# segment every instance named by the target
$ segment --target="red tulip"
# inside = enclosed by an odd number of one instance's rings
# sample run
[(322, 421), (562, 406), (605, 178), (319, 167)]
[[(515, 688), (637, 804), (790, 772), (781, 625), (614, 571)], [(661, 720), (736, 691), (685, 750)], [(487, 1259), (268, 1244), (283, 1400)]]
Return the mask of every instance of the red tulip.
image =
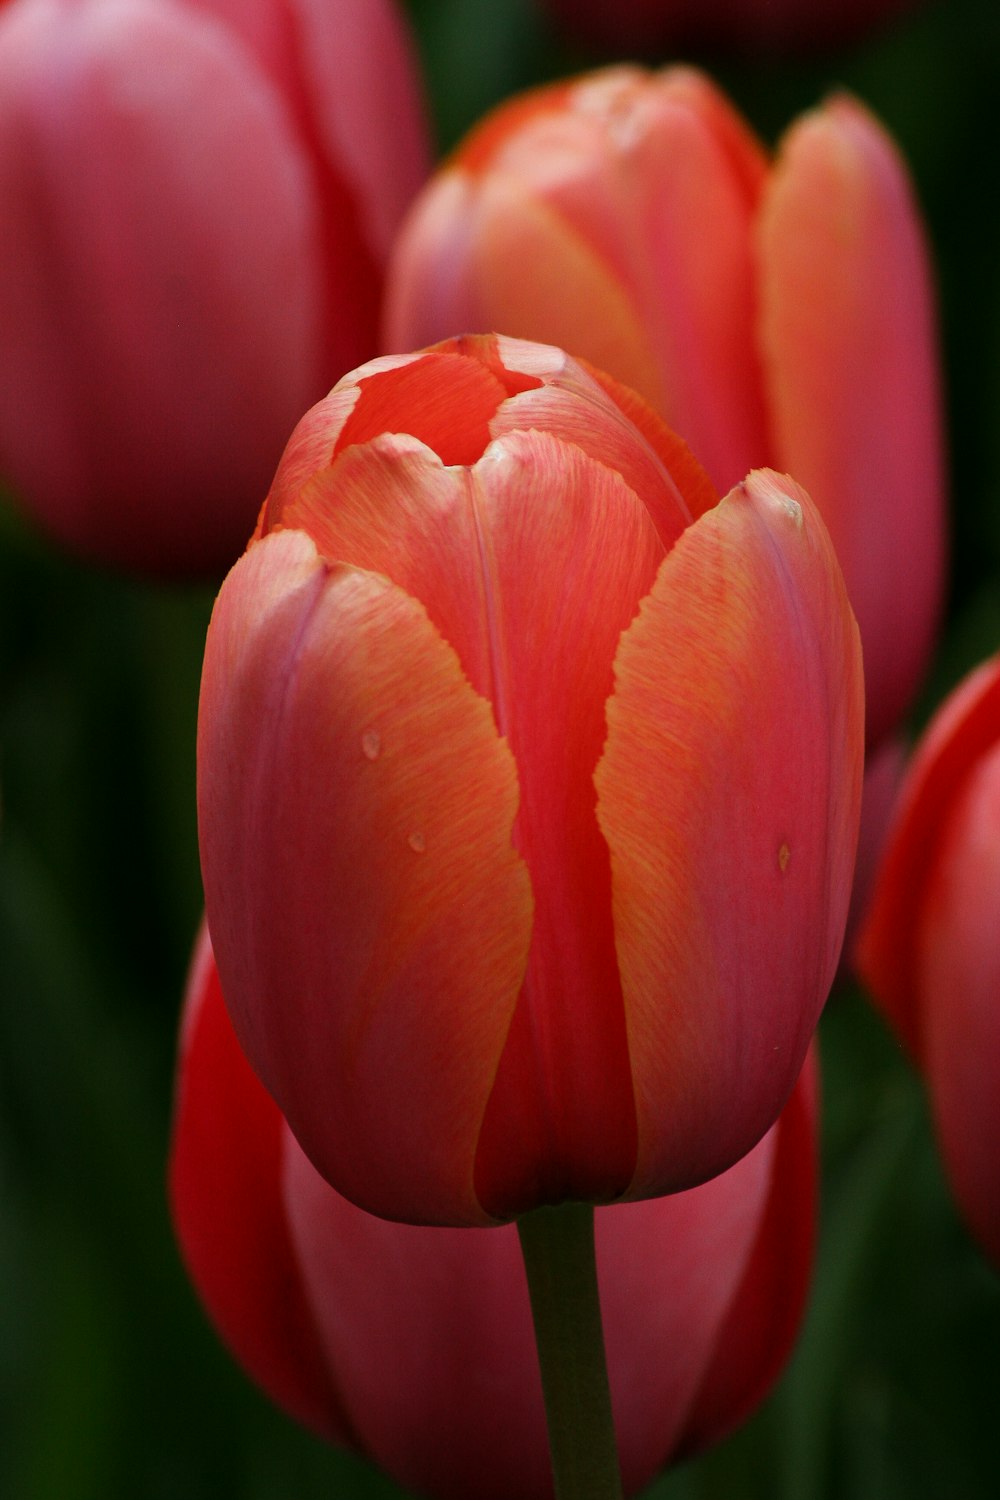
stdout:
[(243, 548), (291, 425), (339, 374), (378, 351), (377, 316), (385, 259), (399, 217), (422, 178), (426, 157), (424, 129), (406, 35), (391, 0), (197, 0), (16, 0), (0, 15), (0, 212), (5, 240), (0, 275), (0, 472), (52, 535), (90, 557), (162, 573), (224, 567)]
[(1000, 1263), (1000, 940), (1000, 657), (975, 671), (944, 704), (921, 742), (908, 773), (860, 945), (858, 965), (876, 999), (926, 1077), (941, 1148), (959, 1204), (986, 1251)]
[(765, 0), (627, 0), (618, 0), (611, 6), (604, 0), (549, 0), (549, 6), (570, 34), (599, 45), (625, 51), (657, 47), (683, 51), (686, 47), (708, 44), (722, 48), (785, 51), (829, 46), (859, 37), (890, 17), (914, 7), (913, 0)]
[(619, 67), (539, 91), (502, 108), (473, 133), (415, 203), (394, 255), (387, 292), (386, 346), (403, 349), (478, 327), (551, 342), (602, 367), (643, 394), (690, 444), (722, 493), (758, 464), (789, 472), (808, 490), (823, 514), (841, 562), (864, 644), (869, 744), (880, 742), (906, 711), (925, 668), (937, 623), (944, 555), (942, 462), (935, 337), (926, 249), (904, 166), (885, 132), (859, 104), (839, 96), (794, 124), (771, 162), (747, 126), (706, 78), (686, 68), (654, 74)]
[(860, 793), (861, 677), (856, 631), (827, 535), (809, 500), (788, 478), (755, 473), (720, 503), (684, 446), (632, 395), (547, 347), (485, 337), (373, 362), (345, 379), (303, 419), (287, 447), (253, 543), (222, 586), (207, 640), (199, 720), (199, 820), (207, 910), (225, 995), (243, 1048), (319, 1171), (353, 1202), (392, 1219), (460, 1225), (508, 1219), (540, 1204), (650, 1196), (691, 1186), (732, 1165), (772, 1124), (795, 1082), (837, 962), (851, 877)]
[[(525, 1281), (514, 1227), (477, 1232), (396, 1225), (363, 1213), (341, 1197), (314, 1171), (240, 1050), (224, 1007), (210, 948), (203, 939), (192, 970), (184, 1019), (170, 1176), (173, 1215), (187, 1267), (221, 1335), (253, 1378), (286, 1410), (325, 1437), (373, 1459), (406, 1485), (433, 1497), (548, 1497), (551, 1493), (545, 1424)], [(597, 1211), (596, 1234), (612, 1388), (626, 1491), (634, 1494), (668, 1461), (718, 1440), (758, 1405), (785, 1361), (802, 1311), (812, 1251), (815, 1185), (814, 1084), (808, 1067), (776, 1127), (731, 1171), (690, 1193)]]

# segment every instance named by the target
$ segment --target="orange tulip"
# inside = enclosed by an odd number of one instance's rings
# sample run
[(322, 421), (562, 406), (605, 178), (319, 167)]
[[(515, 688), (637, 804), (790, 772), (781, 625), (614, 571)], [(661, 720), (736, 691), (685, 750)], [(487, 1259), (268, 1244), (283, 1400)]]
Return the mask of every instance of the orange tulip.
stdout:
[(402, 350), (480, 327), (551, 342), (591, 361), (640, 392), (689, 443), (723, 493), (753, 467), (767, 465), (793, 474), (815, 500), (832, 535), (864, 643), (869, 744), (880, 742), (904, 714), (924, 671), (937, 624), (944, 556), (942, 456), (933, 305), (925, 244), (903, 163), (883, 129), (858, 103), (840, 95), (794, 124), (771, 161), (746, 124), (705, 76), (679, 67), (656, 74), (617, 68), (536, 91), (503, 107), (474, 131), (416, 201), (397, 245), (387, 287), (386, 347)]
[(1000, 945), (996, 936), (1000, 927), (1000, 657), (974, 672), (943, 705), (919, 746), (906, 779), (860, 944), (858, 967), (876, 999), (926, 1077), (941, 1148), (957, 1198), (975, 1234), (1000, 1265)]
[[(202, 938), (191, 974), (183, 1024), (170, 1169), (172, 1216), (188, 1270), (222, 1338), (247, 1371), (284, 1410), (332, 1442), (365, 1455), (419, 1493), (440, 1500), (546, 1500), (551, 1494), (544, 1412), (526, 1286), (514, 1227), (480, 1233), (392, 1224), (362, 1212), (332, 1190), (312, 1168), (240, 1050), (225, 1010), (210, 947)], [(686, 1194), (597, 1210), (595, 1226), (611, 1380), (626, 1495), (638, 1492), (666, 1463), (718, 1441), (763, 1399), (787, 1358), (803, 1307), (812, 1257), (816, 1184), (814, 1087), (809, 1063), (780, 1119), (758, 1146), (729, 1172)]]
[(498, 1222), (545, 1203), (651, 1196), (692, 1186), (736, 1162), (772, 1125), (795, 1082), (837, 963), (855, 854), (862, 753), (862, 684), (857, 633), (828, 535), (809, 499), (788, 478), (757, 472), (720, 502), (690, 454), (637, 398), (548, 347), (485, 337), (373, 362), (346, 378), (302, 420), (288, 445), (251, 546), (222, 586), (206, 644), (199, 723), (199, 824), (208, 918), (224, 990), (241, 1044), (317, 1168), (345, 1197), (388, 1218), (453, 1225)]

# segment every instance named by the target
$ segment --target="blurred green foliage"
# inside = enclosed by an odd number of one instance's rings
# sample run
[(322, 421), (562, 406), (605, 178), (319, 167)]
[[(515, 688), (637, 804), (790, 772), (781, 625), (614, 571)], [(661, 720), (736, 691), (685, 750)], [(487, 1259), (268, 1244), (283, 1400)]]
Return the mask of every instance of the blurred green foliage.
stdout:
[[(163, 1192), (177, 1009), (200, 905), (194, 818), (193, 747), (201, 647), (214, 590), (153, 588), (88, 568), (51, 550), (3, 504), (0, 524), (0, 1493), (15, 1500), (297, 1500), (401, 1493), (365, 1464), (320, 1446), (269, 1406), (221, 1351), (186, 1283), (173, 1246)], [(1000, 1345), (1000, 1282), (959, 1225), (935, 1158), (920, 1084), (860, 994), (835, 995), (824, 1021), (824, 1188), (821, 1250), (811, 1311), (794, 1361), (775, 1395), (749, 1425), (715, 1452), (661, 1480), (649, 1494), (664, 1500), (985, 1500), (997, 1492), (995, 1351)], [(798, 61), (705, 60), (768, 140), (835, 86), (853, 89), (883, 117), (909, 157), (938, 258), (952, 447), (954, 562), (947, 628), (916, 724), (968, 666), (1000, 644), (1000, 206), (996, 189), (1000, 11), (990, 0), (940, 0), (850, 51)], [(534, 0), (411, 0), (442, 150), (508, 92), (598, 61), (560, 46)]]

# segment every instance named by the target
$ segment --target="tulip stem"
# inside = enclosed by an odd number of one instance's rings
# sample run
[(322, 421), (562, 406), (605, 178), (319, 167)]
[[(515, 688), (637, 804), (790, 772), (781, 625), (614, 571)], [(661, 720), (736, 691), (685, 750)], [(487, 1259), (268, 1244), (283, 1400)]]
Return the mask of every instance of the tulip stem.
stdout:
[(530, 1296), (540, 1366), (557, 1500), (621, 1500), (622, 1492), (606, 1362), (595, 1258), (593, 1209), (590, 1205), (570, 1203), (526, 1213), (517, 1222)]

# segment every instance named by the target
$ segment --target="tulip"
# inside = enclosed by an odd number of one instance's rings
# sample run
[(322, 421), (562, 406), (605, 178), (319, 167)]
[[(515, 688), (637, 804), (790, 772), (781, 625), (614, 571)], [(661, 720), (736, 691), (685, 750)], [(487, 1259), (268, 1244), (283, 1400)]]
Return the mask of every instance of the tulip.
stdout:
[(604, 0), (549, 0), (549, 7), (570, 34), (598, 45), (620, 50), (670, 48), (676, 51), (705, 44), (730, 49), (768, 51), (809, 49), (839, 44), (864, 35), (892, 16), (913, 8), (913, 0), (769, 0), (763, 5), (760, 0), (618, 0), (611, 6)]
[[(241, 1052), (226, 1013), (209, 943), (202, 937), (192, 969), (183, 1023), (170, 1172), (173, 1217), (186, 1265), (214, 1323), (238, 1361), (280, 1406), (327, 1439), (373, 1460), (419, 1494), (457, 1500), (550, 1496), (543, 1409), (525, 1284), (513, 1227), (480, 1233), (394, 1224), (365, 1214), (336, 1193), (313, 1169)], [(760, 1402), (785, 1362), (802, 1310), (812, 1251), (815, 1185), (813, 1080), (807, 1068), (777, 1124), (744, 1161), (711, 1183), (675, 1197), (597, 1210), (597, 1251), (605, 1305), (610, 1371), (627, 1494), (636, 1493), (666, 1462), (717, 1441)]]
[(1000, 658), (994, 658), (969, 676), (939, 710), (918, 747), (906, 777), (859, 947), (858, 966), (874, 997), (926, 1078), (939, 1142), (956, 1198), (975, 1235), (996, 1263), (1000, 1264), (1000, 1006), (1000, 707)]
[(785, 477), (757, 472), (720, 502), (690, 454), (638, 398), (547, 347), (485, 336), (372, 362), (346, 378), (300, 422), (287, 447), (251, 545), (222, 585), (206, 643), (198, 729), (199, 830), (208, 919), (224, 992), (241, 1045), (319, 1173), (361, 1208), (407, 1222), (461, 1225), (497, 1223), (542, 1205), (652, 1196), (697, 1185), (742, 1157), (775, 1121), (796, 1080), (838, 960), (853, 864), (860, 791), (862, 692), (858, 638), (828, 535), (808, 497)]
[(163, 574), (223, 569), (242, 551), (290, 427), (342, 372), (378, 351), (377, 313), (385, 262), (396, 224), (425, 172), (425, 133), (408, 41), (392, 0), (176, 0), (15, 0), (0, 14), (0, 215), (5, 231), (0, 277), (0, 471), (27, 510), (56, 538), (92, 559)]
[(704, 76), (683, 67), (655, 73), (619, 67), (537, 91), (500, 109), (472, 134), (416, 201), (398, 242), (387, 283), (386, 347), (401, 350), (478, 327), (558, 344), (639, 391), (692, 447), (722, 493), (759, 464), (789, 472), (807, 489), (825, 518), (843, 569), (864, 644), (869, 744), (881, 743), (905, 713), (926, 667), (938, 618), (944, 555), (941, 437), (930, 277), (920, 223), (902, 162), (882, 128), (858, 103), (840, 95), (792, 126), (771, 162), (745, 123)]

